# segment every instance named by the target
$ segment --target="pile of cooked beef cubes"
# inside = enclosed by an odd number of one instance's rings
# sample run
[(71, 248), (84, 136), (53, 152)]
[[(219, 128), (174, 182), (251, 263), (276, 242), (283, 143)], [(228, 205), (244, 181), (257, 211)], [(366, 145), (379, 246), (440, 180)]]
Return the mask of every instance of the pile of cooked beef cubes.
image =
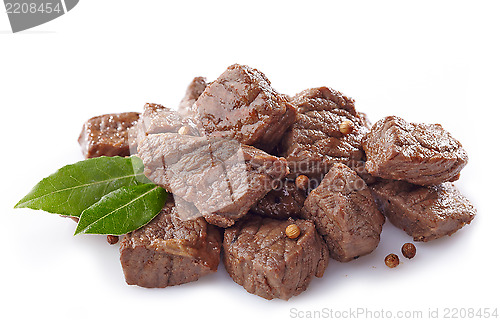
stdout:
[[(373, 251), (378, 245), (385, 217), (418, 241), (429, 241), (455, 232), (474, 218), (476, 210), (451, 182), (457, 180), (469, 158), (460, 143), (438, 124), (415, 124), (394, 116), (383, 118), (372, 126), (364, 113), (356, 112), (354, 100), (328, 87), (306, 89), (292, 97), (275, 92), (265, 74), (247, 66), (234, 64), (210, 84), (202, 76), (193, 79), (177, 111), (155, 104), (146, 104), (143, 113), (126, 113), (97, 116), (86, 122), (79, 140), (86, 158), (135, 154), (143, 160), (147, 178), (172, 193), (161, 213), (145, 226), (123, 237), (121, 243), (121, 262), (127, 283), (144, 287), (163, 287), (195, 281), (202, 276), (216, 271), (221, 257), (229, 275), (249, 292), (267, 299), (288, 299), (304, 291), (314, 276), (322, 277), (330, 258), (346, 263)], [(287, 227), (293, 227), (296, 236), (287, 235)]]

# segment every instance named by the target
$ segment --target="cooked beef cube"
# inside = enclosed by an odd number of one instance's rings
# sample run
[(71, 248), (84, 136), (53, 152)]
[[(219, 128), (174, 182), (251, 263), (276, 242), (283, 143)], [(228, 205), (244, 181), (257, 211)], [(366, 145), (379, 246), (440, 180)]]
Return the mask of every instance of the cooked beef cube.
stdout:
[(402, 229), (417, 241), (427, 241), (439, 238), (445, 235), (450, 235), (454, 233), (465, 225), (470, 223), (476, 214), (476, 210), (469, 200), (462, 195), (452, 183), (445, 183), (433, 186), (424, 187), (401, 181), (389, 180), (385, 180), (375, 185), (370, 187), (373, 194), (382, 211), (389, 220), (396, 226)]
[(135, 125), (138, 119), (140, 114), (135, 112), (127, 112), (116, 114), (107, 114), (90, 118), (84, 125), (78, 140), (81, 146), (82, 152), (85, 158), (93, 158), (103, 156), (130, 156), (128, 137), (128, 129)]
[(274, 182), (283, 179), (288, 173), (288, 168), (285, 159), (272, 156), (253, 147), (241, 144), (235, 140), (193, 136), (168, 133), (148, 135), (139, 145), (138, 154), (145, 164), (145, 174), (149, 179), (173, 193), (175, 197), (179, 197), (194, 204), (203, 215), (208, 222), (224, 228), (233, 225), (235, 221), (244, 216), (252, 206), (272, 189)]
[(292, 181), (287, 179), (280, 181), (278, 186), (274, 188), (268, 193), (252, 207), (251, 212), (268, 217), (285, 219), (291, 217), (298, 217), (303, 206), (306, 196), (304, 191), (297, 189), (296, 184)]
[(172, 201), (168, 201), (160, 213), (147, 225), (135, 231), (124, 236), (120, 249), (121, 255), (120, 259), (127, 284), (151, 288), (158, 288), (186, 283), (198, 280), (200, 277), (216, 271), (219, 263), (221, 243), (221, 235), (217, 228), (210, 225), (201, 217), (191, 220), (181, 220), (178, 215), (177, 208)]
[(202, 77), (195, 77), (188, 86), (184, 97), (180, 103), (178, 109), (180, 114), (184, 116), (192, 116), (195, 112), (193, 106), (196, 101), (203, 92), (207, 85), (206, 78)]
[(179, 129), (183, 126), (183, 119), (178, 113), (178, 112), (159, 104), (150, 103), (146, 103), (144, 107), (144, 111), (141, 117), (140, 121), (144, 127), (144, 131), (146, 135), (158, 133), (177, 133)]
[[(250, 293), (255, 294), (269, 300), (274, 298), (278, 298), (286, 300), (305, 291), (314, 275), (321, 278), (328, 264), (328, 250), (322, 239), (317, 233), (312, 221), (299, 219), (279, 220), (252, 215), (238, 223), (234, 226), (225, 230), (223, 245), (223, 262), (229, 274), (235, 282), (241, 285)], [(286, 236), (285, 232), (287, 225), (296, 224), (300, 229), (300, 237), (293, 239)]]
[(306, 89), (292, 97), (291, 100), (296, 107), (298, 113), (306, 113), (310, 111), (330, 111), (338, 109), (344, 110), (349, 114), (356, 116), (357, 112), (355, 108), (355, 100), (346, 96), (340, 92), (324, 86), (321, 87)]
[(419, 185), (433, 185), (449, 181), (454, 181), (458, 179), (460, 172), (467, 163), (468, 157), (460, 142), (453, 138), (450, 133), (443, 129), (440, 124), (427, 124), (409, 123), (399, 117), (389, 116), (378, 121), (371, 129), (364, 140), (363, 145), (367, 157), (366, 168), (369, 173), (375, 176), (387, 179), (402, 180)]
[(137, 153), (137, 144), (147, 136), (147, 135), (159, 133), (177, 133), (183, 127), (188, 128), (190, 133), (194, 134), (199, 132), (196, 125), (192, 118), (182, 116), (176, 111), (159, 104), (149, 103), (145, 103), (144, 110), (139, 119), (136, 125), (129, 130), (130, 144), (130, 149), (132, 154)]
[(319, 233), (323, 236), (329, 249), (330, 255), (335, 260), (346, 262), (371, 252), (377, 247), (385, 218), (379, 211), (375, 202), (365, 182), (355, 172), (345, 165), (338, 163), (333, 166), (317, 188), (310, 192), (301, 211), (304, 218), (313, 220)]
[[(285, 134), (280, 145), (281, 155), (285, 156), (289, 164), (290, 170), (293, 176), (304, 174), (313, 179), (321, 179), (328, 171), (332, 165), (339, 162), (344, 163), (363, 160), (364, 154), (361, 145), (362, 138), (368, 130), (354, 108), (354, 100), (328, 87), (319, 87), (303, 91), (292, 98), (292, 102), (297, 108), (298, 113), (296, 122), (292, 126)], [(342, 133), (340, 129), (341, 123), (351, 121), (352, 131), (346, 134)]]
[(197, 112), (198, 117), (206, 134), (221, 137), (235, 139), (241, 143), (254, 146), (270, 153), (280, 140), (283, 133), (295, 120), (296, 112), (294, 106), (289, 103), (284, 96), (276, 92), (271, 86), (269, 81), (263, 73), (247, 66), (235, 64), (231, 66), (216, 80), (206, 87), (205, 91), (200, 96), (193, 107)]

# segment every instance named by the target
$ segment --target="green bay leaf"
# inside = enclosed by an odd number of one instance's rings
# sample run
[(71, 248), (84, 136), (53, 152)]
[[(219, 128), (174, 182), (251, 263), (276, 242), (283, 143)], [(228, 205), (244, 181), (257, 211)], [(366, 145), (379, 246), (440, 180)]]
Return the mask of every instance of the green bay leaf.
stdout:
[(16, 204), (15, 208), (29, 208), (64, 215), (78, 217), (83, 211), (109, 193), (124, 186), (135, 186), (150, 182), (144, 175), (142, 161), (137, 157), (102, 157), (89, 159), (65, 166), (53, 174), (43, 179), (23, 198)]
[(83, 233), (88, 234), (97, 234), (122, 235), (144, 226), (158, 214), (165, 204), (168, 194), (164, 189), (154, 184), (144, 184), (139, 186), (129, 187), (123, 187), (112, 192), (103, 197), (96, 203), (83, 211), (74, 235)]

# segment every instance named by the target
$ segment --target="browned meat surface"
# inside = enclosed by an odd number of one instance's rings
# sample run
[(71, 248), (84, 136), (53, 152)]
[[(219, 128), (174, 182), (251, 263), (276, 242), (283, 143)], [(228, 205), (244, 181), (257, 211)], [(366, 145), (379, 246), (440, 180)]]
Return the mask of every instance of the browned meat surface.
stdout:
[[(250, 293), (255, 294), (269, 300), (274, 298), (278, 298), (286, 300), (305, 291), (314, 275), (321, 278), (328, 264), (328, 251), (323, 241), (316, 231), (311, 221), (297, 219), (279, 220), (252, 215), (232, 227), (225, 230), (223, 246), (223, 261), (226, 269), (235, 282), (241, 285)], [(298, 238), (292, 239), (285, 235), (286, 227), (291, 224), (296, 224), (300, 229), (300, 234)]]
[(213, 135), (219, 137), (232, 138), (244, 144), (254, 146), (270, 153), (280, 140), (283, 133), (295, 120), (296, 112), (294, 107), (287, 101), (285, 97), (274, 90), (265, 75), (258, 70), (242, 65), (235, 64), (231, 66), (216, 80), (206, 87), (205, 91), (200, 95), (193, 108), (197, 111), (198, 117), (207, 135)]
[(169, 201), (159, 215), (145, 226), (124, 236), (120, 249), (121, 255), (120, 259), (127, 284), (151, 288), (158, 288), (186, 283), (198, 280), (200, 277), (216, 271), (219, 263), (221, 244), (221, 236), (219, 231), (200, 217), (196, 219), (184, 221), (178, 217), (177, 210), (172, 201)]
[(375, 176), (387, 179), (402, 180), (419, 185), (433, 185), (449, 181), (454, 181), (458, 179), (460, 172), (467, 163), (468, 156), (460, 143), (438, 124), (427, 124), (409, 123), (399, 117), (389, 116), (377, 122), (366, 136), (363, 145), (367, 157), (366, 168), (369, 173)]
[[(458, 179), (469, 158), (461, 144), (438, 124), (409, 123), (396, 116), (386, 117), (372, 125), (367, 115), (356, 110), (354, 99), (328, 87), (309, 88), (293, 96), (277, 93), (263, 72), (245, 65), (233, 64), (214, 81), (208, 84), (205, 77), (194, 77), (176, 111), (159, 104), (147, 103), (142, 114), (136, 113), (108, 114), (95, 117), (85, 123), (79, 139), (85, 157), (137, 155), (143, 160), (145, 177), (169, 192), (169, 198), (161, 212), (145, 226), (123, 236), (120, 249), (120, 259), (127, 284), (150, 288), (160, 288), (192, 282), (217, 270), (221, 256), (230, 278), (250, 292), (268, 300), (277, 299), (287, 300), (305, 291), (314, 277), (323, 277), (330, 257), (341, 262), (347, 262), (374, 251), (378, 245), (386, 218), (418, 241), (428, 241), (452, 234), (473, 220), (477, 210), (450, 182)], [(108, 243), (116, 244), (120, 237), (108, 235)], [(409, 259), (415, 254), (402, 253)]]
[(379, 211), (366, 184), (355, 172), (345, 165), (339, 163), (334, 165), (317, 188), (310, 192), (305, 202), (302, 212), (304, 218), (313, 220), (319, 233), (325, 240), (330, 252), (331, 257), (342, 262), (346, 262), (371, 252), (376, 248), (379, 242), (383, 224), (385, 220), (383, 215)]
[(196, 101), (203, 92), (207, 85), (206, 78), (202, 77), (195, 77), (188, 86), (184, 97), (179, 105), (179, 113), (184, 116), (192, 116), (195, 112), (193, 106)]
[(78, 140), (85, 158), (93, 158), (103, 156), (130, 156), (128, 133), (128, 129), (135, 125), (139, 117), (139, 113), (133, 112), (127, 112), (116, 114), (107, 114), (90, 118), (84, 125)]
[(133, 154), (137, 153), (137, 146), (140, 141), (144, 139), (147, 135), (161, 133), (176, 133), (187, 129), (188, 132), (192, 134), (199, 133), (196, 125), (192, 118), (188, 117), (183, 117), (176, 111), (159, 104), (149, 103), (145, 103), (144, 110), (136, 124), (129, 130), (130, 146), (131, 153)]
[(168, 133), (148, 135), (139, 145), (138, 154), (145, 164), (145, 174), (149, 179), (173, 193), (175, 197), (179, 197), (194, 204), (208, 222), (224, 228), (233, 225), (235, 221), (244, 216), (252, 206), (272, 189), (274, 182), (278, 182), (288, 174), (288, 168), (285, 159), (272, 156), (253, 147), (241, 144), (235, 140), (200, 137)]
[(139, 123), (143, 128), (146, 135), (158, 133), (177, 133), (179, 129), (183, 126), (183, 118), (175, 111), (162, 105), (158, 104), (150, 103), (146, 103), (144, 107), (144, 111), (141, 116)]
[(260, 200), (252, 207), (251, 211), (256, 214), (269, 217), (276, 218), (286, 219), (290, 217), (299, 217), (306, 197), (306, 195), (304, 191), (297, 189), (295, 182), (286, 179), (283, 180)]
[[(290, 170), (293, 176), (304, 174), (313, 179), (320, 180), (328, 171), (332, 165), (339, 162), (344, 163), (363, 161), (364, 155), (361, 145), (362, 138), (368, 131), (363, 120), (358, 115), (354, 106), (354, 100), (328, 87), (306, 89), (294, 96), (291, 101), (297, 108), (298, 113), (296, 122), (292, 126), (285, 134), (280, 145), (281, 155), (285, 156), (289, 164)], [(348, 121), (352, 122), (351, 132), (346, 134), (342, 133), (340, 127), (342, 123)]]
[(476, 210), (469, 200), (462, 195), (452, 183), (445, 183), (434, 186), (423, 187), (400, 181), (386, 180), (371, 187), (372, 192), (385, 216), (396, 226), (402, 229), (415, 239), (415, 241), (429, 241), (446, 235), (450, 235), (454, 233), (465, 225), (470, 223), (476, 214)]

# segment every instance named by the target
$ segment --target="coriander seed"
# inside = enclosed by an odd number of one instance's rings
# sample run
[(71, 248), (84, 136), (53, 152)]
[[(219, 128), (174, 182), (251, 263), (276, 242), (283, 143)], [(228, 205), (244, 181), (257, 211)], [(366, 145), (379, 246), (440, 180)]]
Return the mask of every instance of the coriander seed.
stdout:
[(354, 128), (354, 124), (353, 122), (349, 120), (344, 120), (340, 125), (340, 132), (345, 135), (346, 135), (352, 132)]
[(178, 134), (185, 135), (189, 135), (191, 132), (189, 127), (187, 126), (182, 126), (180, 129), (179, 127)]
[(305, 191), (307, 191), (309, 187), (309, 178), (305, 175), (299, 175), (295, 180), (295, 182), (297, 189)]
[(390, 268), (394, 268), (399, 265), (399, 258), (396, 254), (390, 253), (392, 254), (387, 255), (384, 260), (387, 267), (388, 266)]
[(285, 233), (290, 239), (294, 239), (300, 236), (300, 228), (295, 224), (291, 224), (286, 227)]
[(405, 257), (409, 259), (413, 258), (416, 254), (416, 248), (414, 244), (410, 243), (405, 243), (402, 247), (401, 251), (404, 257)]

